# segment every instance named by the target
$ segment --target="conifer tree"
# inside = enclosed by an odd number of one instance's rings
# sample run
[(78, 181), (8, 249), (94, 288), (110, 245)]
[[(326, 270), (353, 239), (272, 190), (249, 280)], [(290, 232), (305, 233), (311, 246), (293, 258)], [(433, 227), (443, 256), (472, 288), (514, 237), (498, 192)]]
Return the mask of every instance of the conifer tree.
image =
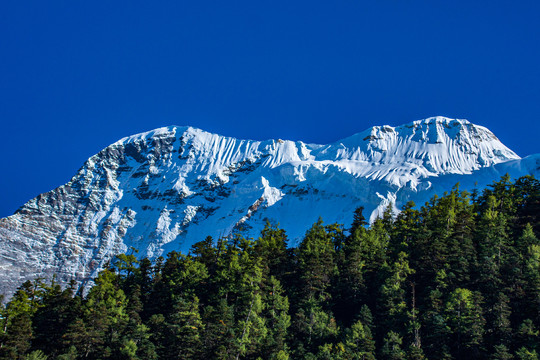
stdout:
[(358, 320), (349, 328), (345, 330), (345, 337), (343, 343), (346, 355), (344, 358), (352, 359), (375, 360), (375, 343), (370, 328), (359, 320)]
[(287, 236), (284, 230), (272, 225), (267, 221), (261, 233), (261, 235), (257, 240), (254, 245), (255, 256), (260, 259), (263, 268), (264, 276), (268, 278), (272, 275), (281, 282), (285, 281), (287, 275), (290, 271), (289, 266), (289, 252), (287, 249)]
[(481, 306), (481, 296), (467, 289), (458, 288), (451, 293), (445, 307), (446, 319), (452, 333), (452, 351), (457, 358), (462, 358), (467, 355), (478, 358), (484, 349), (482, 349), (482, 339), (484, 332), (484, 327), (485, 321), (483, 317)]
[[(328, 307), (330, 298), (329, 287), (331, 283), (332, 277), (336, 275), (337, 268), (334, 262), (335, 250), (331, 238), (324, 227), (321, 218), (306, 234), (298, 250), (298, 258), (301, 284), (300, 288), (299, 309), (296, 314), (294, 322), (298, 335), (294, 341), (301, 343), (301, 348), (314, 353), (325, 341), (337, 335), (338, 329), (334, 318)], [(295, 356), (303, 356), (303, 353)]]
[(187, 298), (182, 298), (175, 299), (174, 309), (167, 324), (168, 330), (169, 344), (165, 354), (166, 358), (175, 359), (197, 359), (201, 358), (201, 334), (204, 330), (204, 326), (199, 311), (199, 301), (197, 297)]
[(406, 253), (400, 252), (396, 261), (387, 269), (388, 275), (380, 290), (380, 305), (382, 312), (382, 318), (386, 328), (391, 329), (401, 334), (405, 333), (405, 327), (407, 316), (407, 300), (405, 296), (407, 291), (408, 284), (406, 279), (415, 271), (409, 267)]
[(123, 290), (118, 288), (118, 280), (116, 275), (109, 269), (105, 269), (98, 276), (95, 281), (96, 285), (91, 289), (85, 302), (82, 309), (82, 317), (77, 319), (70, 325), (68, 330), (64, 337), (70, 345), (75, 345), (78, 351), (83, 357), (96, 356), (107, 358), (113, 356), (117, 356), (122, 340), (122, 335), (129, 318), (126, 311), (127, 299)]
[(335, 305), (333, 310), (339, 320), (347, 325), (350, 325), (355, 316), (350, 316), (355, 313), (365, 301), (365, 296), (367, 291), (365, 277), (367, 254), (364, 253), (364, 246), (367, 231), (365, 227), (367, 223), (362, 213), (364, 207), (360, 207), (355, 210), (353, 223), (350, 231), (350, 235), (345, 238), (336, 258), (340, 276), (338, 277), (335, 286), (331, 290), (333, 295)]
[(405, 351), (402, 348), (402, 337), (399, 336), (399, 334), (393, 331), (389, 331), (385, 337), (381, 351), (381, 359), (388, 360), (394, 360), (405, 359), (406, 355)]
[(63, 349), (63, 343), (62, 338), (71, 322), (80, 314), (80, 298), (74, 298), (75, 284), (73, 281), (68, 288), (62, 291), (61, 286), (53, 281), (43, 296), (43, 304), (36, 312), (33, 319), (34, 338), (32, 344), (34, 348), (41, 350), (45, 353), (54, 356), (58, 355)]
[(262, 291), (263, 310), (261, 315), (265, 320), (267, 331), (264, 341), (261, 348), (262, 355), (265, 354), (270, 357), (277, 357), (280, 352), (283, 354), (287, 353), (287, 335), (291, 322), (291, 318), (289, 314), (289, 303), (288, 299), (284, 294), (281, 284), (277, 279), (271, 276), (265, 285)]
[(490, 360), (510, 360), (514, 358), (512, 354), (511, 354), (506, 346), (501, 344), (502, 345), (495, 345), (494, 348), (493, 352), (490, 357)]
[(4, 310), (2, 316), (2, 330), (0, 334), (0, 359), (16, 359), (23, 358), (24, 354), (30, 349), (33, 336), (33, 317), (36, 312), (42, 305), (43, 296), (46, 291), (46, 286), (40, 278), (33, 281), (27, 281), (23, 283), (15, 293), (13, 297)]

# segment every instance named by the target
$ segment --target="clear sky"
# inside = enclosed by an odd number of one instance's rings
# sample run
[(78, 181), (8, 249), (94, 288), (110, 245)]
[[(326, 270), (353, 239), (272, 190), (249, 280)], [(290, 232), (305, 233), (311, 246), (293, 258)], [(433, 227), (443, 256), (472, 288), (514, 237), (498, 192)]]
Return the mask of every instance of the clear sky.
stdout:
[(435, 115), (464, 118), (491, 129), (503, 142), (521, 156), (540, 152), (538, 144), (540, 104), (540, 1), (352, 1), (279, 1), (4, 1), (0, 3), (0, 217), (9, 215), (29, 199), (67, 182), (88, 157), (124, 136), (168, 125), (189, 125), (228, 136), (255, 139), (279, 138), (319, 143), (332, 142), (375, 125), (396, 125)]

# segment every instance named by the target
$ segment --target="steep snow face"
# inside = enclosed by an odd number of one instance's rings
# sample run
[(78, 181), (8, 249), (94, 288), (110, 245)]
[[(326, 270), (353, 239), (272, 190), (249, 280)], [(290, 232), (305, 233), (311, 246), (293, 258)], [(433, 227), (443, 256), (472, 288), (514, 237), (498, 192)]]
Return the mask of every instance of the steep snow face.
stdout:
[(111, 145), (89, 159), (69, 183), (30, 201), (10, 217), (0, 220), (0, 269), (4, 275), (0, 281), (0, 291), (10, 293), (25, 279), (57, 273), (60, 281), (76, 280), (82, 283), (93, 277), (112, 256), (133, 247), (139, 250), (139, 255), (154, 259), (173, 250), (188, 252), (191, 245), (209, 235), (215, 238), (239, 232), (255, 238), (267, 220), (286, 229), (292, 244), (297, 243), (307, 229), (321, 216), (327, 222), (350, 224), (354, 209), (362, 204), (372, 220), (392, 203), (396, 210), (408, 200), (425, 201), (435, 192), (443, 192), (460, 180), (462, 187), (484, 186), (507, 172), (514, 176), (538, 172), (538, 158), (533, 157), (521, 160), (488, 130), (464, 120), (435, 117), (396, 127), (378, 126), (329, 145), (318, 145), (279, 140), (258, 141), (242, 140), (221, 136), (190, 127), (167, 127), (125, 138)]
[[(410, 180), (412, 186), (416, 186), (422, 178), (444, 174), (469, 174), (475, 170), (513, 159), (520, 159), (517, 155), (505, 146), (486, 128), (472, 124), (466, 120), (449, 119), (442, 117), (433, 117), (394, 128), (389, 126), (377, 126), (324, 148), (321, 153), (327, 153), (339, 164), (349, 164), (346, 171), (375, 180), (383, 180), (399, 187), (405, 186)], [(363, 162), (369, 166), (357, 166)]]

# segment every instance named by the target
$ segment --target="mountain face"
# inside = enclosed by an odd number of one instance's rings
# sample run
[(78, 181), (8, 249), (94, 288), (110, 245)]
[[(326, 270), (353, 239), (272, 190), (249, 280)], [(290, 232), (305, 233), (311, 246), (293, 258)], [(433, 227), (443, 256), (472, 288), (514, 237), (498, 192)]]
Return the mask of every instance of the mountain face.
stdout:
[(132, 247), (138, 249), (139, 256), (154, 259), (173, 250), (188, 252), (191, 245), (209, 235), (215, 238), (240, 232), (249, 237), (256, 237), (267, 220), (285, 229), (293, 245), (300, 240), (305, 231), (321, 216), (327, 223), (337, 222), (349, 227), (355, 207), (364, 206), (371, 221), (390, 204), (397, 210), (410, 199), (421, 205), (434, 194), (444, 192), (460, 181), (462, 189), (482, 188), (507, 172), (514, 177), (539, 173), (540, 159), (537, 155), (522, 159), (504, 145), (487, 129), (464, 120), (435, 117), (397, 127), (377, 126), (327, 146), (280, 140), (254, 141), (224, 137), (193, 128), (172, 126), (125, 138), (109, 146), (90, 158), (69, 183), (29, 201), (13, 215), (0, 220), (0, 292), (11, 294), (22, 281), (40, 276), (49, 277), (56, 273), (60, 282), (76, 279), (80, 284), (93, 278), (111, 257)]

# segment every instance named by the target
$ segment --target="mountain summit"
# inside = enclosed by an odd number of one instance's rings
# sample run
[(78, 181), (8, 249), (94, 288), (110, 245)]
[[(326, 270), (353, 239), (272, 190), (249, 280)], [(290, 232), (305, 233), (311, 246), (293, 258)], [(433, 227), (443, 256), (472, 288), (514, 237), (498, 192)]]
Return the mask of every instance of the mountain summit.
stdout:
[(10, 293), (24, 280), (56, 273), (60, 282), (66, 282), (73, 278), (80, 282), (93, 278), (111, 257), (132, 247), (139, 249), (139, 255), (154, 259), (173, 250), (188, 252), (191, 245), (209, 235), (215, 238), (240, 232), (255, 238), (266, 222), (277, 223), (286, 230), (293, 244), (301, 238), (305, 230), (321, 216), (326, 222), (351, 223), (354, 209), (363, 205), (372, 221), (391, 204), (395, 211), (410, 200), (420, 203), (460, 182), (463, 188), (483, 187), (507, 172), (514, 176), (538, 173), (539, 156), (522, 159), (504, 145), (487, 129), (464, 120), (434, 117), (396, 127), (378, 126), (326, 146), (281, 140), (253, 141), (221, 136), (190, 127), (171, 126), (124, 138), (91, 157), (68, 183), (29, 201), (13, 215), (0, 220), (0, 267), (4, 275), (0, 281), (0, 292)]

